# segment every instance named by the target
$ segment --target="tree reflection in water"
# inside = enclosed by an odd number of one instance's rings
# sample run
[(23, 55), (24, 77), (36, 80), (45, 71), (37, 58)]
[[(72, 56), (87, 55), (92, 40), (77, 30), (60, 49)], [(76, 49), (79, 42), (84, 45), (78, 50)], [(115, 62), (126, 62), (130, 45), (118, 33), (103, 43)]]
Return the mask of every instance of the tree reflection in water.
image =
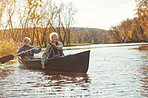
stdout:
[(141, 55), (141, 59), (143, 63), (139, 69), (139, 73), (138, 77), (141, 84), (141, 88), (140, 91), (142, 96), (147, 97), (148, 97), (148, 52), (146, 51), (141, 51), (144, 52), (142, 56)]

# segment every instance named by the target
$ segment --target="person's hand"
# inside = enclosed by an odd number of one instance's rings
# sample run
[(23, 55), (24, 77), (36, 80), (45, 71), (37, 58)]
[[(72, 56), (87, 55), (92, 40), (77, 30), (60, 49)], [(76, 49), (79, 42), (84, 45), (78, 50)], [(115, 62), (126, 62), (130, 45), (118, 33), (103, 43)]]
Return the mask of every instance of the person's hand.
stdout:
[(42, 69), (45, 69), (45, 67), (43, 63), (42, 65)]
[(52, 43), (52, 47), (53, 45), (56, 49), (56, 44), (54, 43)]
[(25, 51), (22, 51), (21, 54), (25, 54)]
[(43, 46), (41, 44), (39, 48), (41, 49)]

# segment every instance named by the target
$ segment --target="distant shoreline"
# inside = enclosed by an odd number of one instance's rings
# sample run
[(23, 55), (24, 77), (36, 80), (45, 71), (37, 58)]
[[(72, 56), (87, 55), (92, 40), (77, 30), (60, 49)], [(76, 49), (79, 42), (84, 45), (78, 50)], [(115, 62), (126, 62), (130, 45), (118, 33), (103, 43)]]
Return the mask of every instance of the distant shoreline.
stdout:
[(83, 46), (92, 45), (92, 43), (72, 43), (74, 44), (66, 45), (65, 46), (65, 47), (76, 46)]

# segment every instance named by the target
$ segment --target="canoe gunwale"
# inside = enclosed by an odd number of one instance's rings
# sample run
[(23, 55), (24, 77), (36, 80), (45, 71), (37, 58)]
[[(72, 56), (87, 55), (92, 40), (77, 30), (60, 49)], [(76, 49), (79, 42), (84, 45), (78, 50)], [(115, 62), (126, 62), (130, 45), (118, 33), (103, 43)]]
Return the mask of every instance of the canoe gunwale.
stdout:
[[(90, 52), (90, 50), (86, 51), (85, 51), (78, 53), (70, 55), (68, 55), (58, 58), (54, 58), (56, 59), (67, 58), (67, 57), (76, 55), (81, 54), (86, 52)], [(22, 61), (28, 62), (37, 61), (41, 61), (41, 58), (37, 58), (29, 60), (25, 60), (21, 59), (21, 57), (18, 58)], [(55, 60), (53, 59), (46, 59), (49, 60)]]

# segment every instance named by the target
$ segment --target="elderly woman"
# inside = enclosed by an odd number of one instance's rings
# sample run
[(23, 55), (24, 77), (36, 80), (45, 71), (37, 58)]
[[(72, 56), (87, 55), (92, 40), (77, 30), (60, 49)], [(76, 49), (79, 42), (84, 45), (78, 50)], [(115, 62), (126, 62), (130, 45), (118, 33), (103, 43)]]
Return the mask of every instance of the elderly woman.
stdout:
[(39, 53), (40, 52), (42, 47), (41, 47), (38, 49), (34, 49), (25, 53), (25, 51), (30, 49), (35, 47), (33, 45), (32, 47), (29, 43), (31, 42), (31, 39), (29, 37), (25, 37), (24, 40), (24, 45), (20, 47), (20, 50), (19, 48), (18, 53), (21, 53), (20, 57), (21, 55), (21, 59), (22, 58), (26, 60), (33, 59), (34, 57), (34, 53)]
[(58, 41), (58, 36), (56, 32), (52, 32), (49, 37), (50, 37), (51, 42), (47, 45), (46, 49), (42, 56), (41, 62), (42, 66), (42, 69), (46, 68), (45, 67), (45, 60), (49, 58), (53, 59), (56, 58), (61, 58), (59, 57), (64, 55), (63, 52), (62, 47), (63, 49), (63, 44), (62, 43)]

